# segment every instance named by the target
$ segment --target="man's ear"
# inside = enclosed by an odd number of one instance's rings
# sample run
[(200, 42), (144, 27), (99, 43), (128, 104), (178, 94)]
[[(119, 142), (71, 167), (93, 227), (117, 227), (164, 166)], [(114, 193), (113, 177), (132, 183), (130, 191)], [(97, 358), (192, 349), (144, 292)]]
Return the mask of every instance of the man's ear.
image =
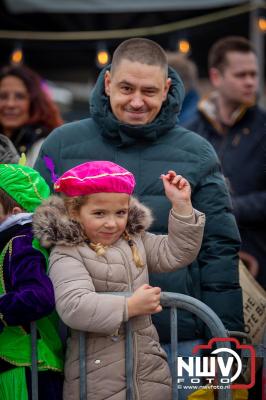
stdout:
[(18, 214), (23, 212), (22, 208), (21, 208), (17, 206), (13, 208), (12, 211), (12, 215)]
[(167, 78), (164, 89), (163, 96), (163, 101), (165, 101), (167, 97), (168, 92), (172, 82), (171, 78)]
[(216, 68), (210, 68), (209, 73), (209, 78), (211, 83), (215, 88), (220, 86), (220, 84), (222, 76), (220, 71)]
[(111, 76), (110, 71), (107, 70), (105, 73), (104, 80), (105, 94), (108, 96), (110, 96), (110, 92)]

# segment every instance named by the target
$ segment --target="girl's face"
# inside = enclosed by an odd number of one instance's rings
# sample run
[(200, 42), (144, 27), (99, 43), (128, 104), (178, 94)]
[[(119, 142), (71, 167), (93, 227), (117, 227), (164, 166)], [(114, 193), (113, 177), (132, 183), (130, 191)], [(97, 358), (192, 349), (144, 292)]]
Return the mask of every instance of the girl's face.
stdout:
[(1, 80), (0, 85), (0, 124), (2, 125), (4, 134), (9, 137), (11, 137), (14, 130), (21, 127), (27, 122), (29, 118), (30, 102), (29, 94), (25, 85), (23, 81), (17, 77), (13, 76), (7, 76)]
[(88, 200), (80, 209), (78, 213), (75, 217), (83, 228), (89, 240), (95, 244), (100, 243), (103, 245), (111, 245), (119, 239), (125, 230), (128, 218), (129, 200), (130, 196), (128, 194), (120, 193), (96, 193), (88, 196)]

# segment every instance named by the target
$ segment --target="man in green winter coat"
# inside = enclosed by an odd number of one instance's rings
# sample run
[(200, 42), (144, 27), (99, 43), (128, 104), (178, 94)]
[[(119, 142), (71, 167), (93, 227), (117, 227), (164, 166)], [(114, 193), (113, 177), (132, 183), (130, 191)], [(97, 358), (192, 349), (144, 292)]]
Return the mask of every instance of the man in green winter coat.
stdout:
[[(238, 275), (238, 253), (240, 245), (239, 235), (234, 217), (231, 211), (231, 204), (216, 153), (208, 142), (198, 135), (177, 125), (177, 116), (180, 111), (184, 95), (183, 84), (175, 71), (168, 67), (165, 53), (159, 45), (148, 39), (137, 38), (124, 41), (114, 52), (112, 64), (100, 73), (91, 97), (91, 118), (67, 124), (58, 128), (47, 137), (40, 151), (35, 167), (52, 187), (52, 180), (74, 166), (90, 160), (108, 160), (119, 164), (134, 173), (137, 182), (135, 194), (139, 199), (152, 209), (155, 217), (152, 229), (154, 233), (166, 233), (170, 204), (164, 196), (159, 176), (169, 170), (174, 170), (186, 177), (191, 184), (193, 206), (206, 214), (206, 224), (202, 248), (196, 261), (187, 268), (175, 272), (153, 276), (152, 284), (160, 286), (163, 291), (183, 293), (200, 299), (215, 311), (229, 330), (243, 330), (242, 296)], [(204, 338), (205, 332), (201, 322), (193, 315), (182, 311), (179, 320), (179, 340), (188, 341)], [(170, 343), (170, 334), (168, 313), (164, 311), (154, 318), (161, 342)]]

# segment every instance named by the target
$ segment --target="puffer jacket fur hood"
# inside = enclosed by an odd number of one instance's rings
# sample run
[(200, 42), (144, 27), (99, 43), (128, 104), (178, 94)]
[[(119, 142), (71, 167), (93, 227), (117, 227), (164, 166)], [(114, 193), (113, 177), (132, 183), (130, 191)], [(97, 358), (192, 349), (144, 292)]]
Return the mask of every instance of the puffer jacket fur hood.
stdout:
[[(169, 215), (168, 235), (155, 235), (146, 231), (152, 220), (150, 210), (131, 197), (127, 228), (143, 262), (143, 267), (137, 267), (134, 261), (131, 247), (128, 241), (122, 237), (108, 247), (103, 255), (98, 255), (89, 245), (79, 225), (68, 217), (62, 197), (52, 196), (37, 209), (33, 219), (34, 234), (46, 248), (52, 247), (49, 259), (49, 275), (53, 283), (54, 288), (57, 312), (65, 324), (71, 328), (71, 336), (68, 341), (65, 366), (64, 400), (79, 400), (79, 331), (85, 332), (86, 340), (86, 371), (88, 393), (87, 398), (91, 400), (126, 400), (125, 341), (125, 323), (128, 319), (128, 305), (126, 296), (116, 296), (113, 292), (134, 292), (145, 284), (149, 285), (149, 272), (169, 272), (188, 265), (197, 255), (200, 248), (203, 232), (205, 217), (202, 213), (195, 211), (191, 217), (179, 217), (172, 210)], [(151, 315), (136, 315), (130, 319), (133, 339), (133, 374), (134, 400), (153, 400), (156, 392), (156, 400), (171, 400), (171, 376), (165, 352), (160, 346), (157, 332), (151, 321)]]

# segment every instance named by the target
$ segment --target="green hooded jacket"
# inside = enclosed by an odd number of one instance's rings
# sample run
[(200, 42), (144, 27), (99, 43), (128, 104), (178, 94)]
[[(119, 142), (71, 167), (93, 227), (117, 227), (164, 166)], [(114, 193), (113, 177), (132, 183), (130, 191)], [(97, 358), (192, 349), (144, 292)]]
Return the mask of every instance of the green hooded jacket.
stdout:
[[(208, 142), (198, 135), (179, 126), (177, 118), (184, 96), (183, 84), (175, 72), (169, 67), (169, 75), (172, 81), (168, 96), (155, 120), (150, 124), (139, 126), (127, 125), (117, 120), (110, 109), (109, 100), (104, 91), (104, 69), (100, 74), (91, 97), (91, 118), (67, 124), (56, 129), (46, 139), (39, 154), (35, 167), (52, 187), (51, 177), (59, 176), (67, 170), (78, 164), (92, 160), (109, 160), (121, 165), (133, 173), (137, 182), (134, 194), (142, 202), (152, 209), (155, 217), (151, 230), (155, 233), (166, 233), (170, 204), (165, 195), (160, 175), (171, 169), (184, 176), (189, 180), (192, 188), (192, 201), (194, 208), (206, 213), (206, 224), (202, 248), (196, 261), (187, 268), (175, 272), (151, 276), (151, 284), (160, 286), (163, 291), (183, 293), (200, 299), (212, 308), (222, 320), (228, 330), (243, 330), (242, 292), (239, 285), (238, 268), (238, 254), (240, 243), (239, 233), (231, 209), (231, 203), (216, 153)], [(203, 335), (202, 323), (193, 315), (182, 311), (179, 315), (179, 339), (194, 339)], [(169, 314), (166, 310), (153, 317), (162, 342), (170, 342)], [(45, 163), (45, 155), (49, 159)]]

